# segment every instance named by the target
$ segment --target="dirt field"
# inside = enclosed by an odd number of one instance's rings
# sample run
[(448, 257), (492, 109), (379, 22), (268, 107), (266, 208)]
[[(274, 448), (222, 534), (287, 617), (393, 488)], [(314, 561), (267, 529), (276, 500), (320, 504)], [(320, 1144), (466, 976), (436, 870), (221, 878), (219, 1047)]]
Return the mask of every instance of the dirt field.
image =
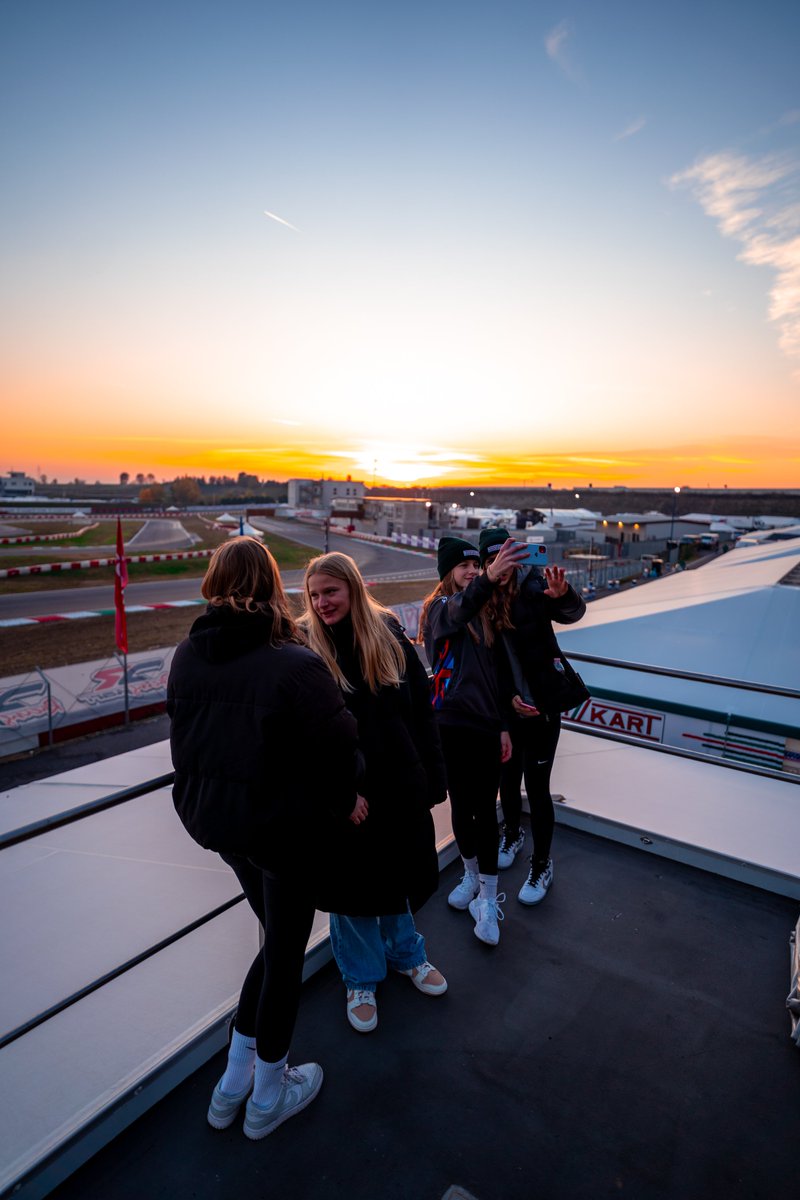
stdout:
[[(47, 624), (0, 629), (0, 675), (4, 677), (29, 673), (37, 666), (43, 669), (114, 657), (114, 616), (107, 616)], [(127, 620), (129, 649), (131, 653), (176, 645), (187, 633), (192, 623), (203, 610), (200, 605), (189, 608), (171, 609), (129, 614)], [(433, 586), (433, 581), (408, 581), (375, 585), (370, 591), (383, 604), (409, 602), (424, 597)], [(298, 612), (301, 606), (299, 596), (289, 596)], [(309, 548), (303, 548), (307, 559)]]

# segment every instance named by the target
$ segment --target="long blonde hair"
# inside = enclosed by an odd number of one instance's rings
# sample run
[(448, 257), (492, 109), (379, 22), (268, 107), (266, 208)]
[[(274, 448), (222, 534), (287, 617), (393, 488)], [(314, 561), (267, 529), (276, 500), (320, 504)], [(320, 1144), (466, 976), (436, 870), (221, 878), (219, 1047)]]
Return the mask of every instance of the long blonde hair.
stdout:
[(214, 609), (228, 605), (233, 611), (241, 613), (261, 613), (272, 617), (272, 630), (270, 643), (274, 645), (288, 641), (301, 641), (296, 624), (291, 614), (277, 564), (267, 547), (251, 536), (238, 536), (216, 548), (212, 556), (201, 586), (201, 594)]
[(356, 563), (349, 555), (334, 551), (311, 560), (306, 569), (304, 580), (304, 611), (298, 621), (307, 643), (325, 662), (340, 687), (345, 691), (353, 690), (341, 670), (326, 626), (314, 610), (310, 595), (310, 579), (316, 574), (324, 573), (345, 583), (349, 590), (354, 644), (365, 681), (374, 694), (383, 686), (399, 686), (405, 676), (406, 663), (403, 649), (387, 622), (395, 618), (391, 610), (378, 603), (368, 592)]

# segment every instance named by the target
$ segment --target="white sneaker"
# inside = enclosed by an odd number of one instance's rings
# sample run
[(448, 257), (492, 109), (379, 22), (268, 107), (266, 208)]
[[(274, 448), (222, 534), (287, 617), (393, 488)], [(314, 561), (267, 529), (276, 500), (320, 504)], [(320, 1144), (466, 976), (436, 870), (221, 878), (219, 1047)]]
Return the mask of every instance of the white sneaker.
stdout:
[(465, 910), (470, 906), (470, 902), (478, 895), (480, 886), (478, 874), (465, 873), (461, 880), (448, 896), (448, 903), (450, 907), (461, 911)]
[(475, 936), (480, 940), (489, 945), (497, 945), (499, 941), (499, 926), (498, 922), (504, 920), (504, 915), (499, 905), (506, 900), (505, 894), (501, 893), (494, 899), (474, 899), (469, 905), (469, 910), (476, 923), (474, 930)]
[(430, 962), (426, 961), (419, 966), (408, 970), (400, 970), (399, 973), (409, 976), (417, 989), (426, 994), (433, 995), (443, 994), (447, 989), (447, 983), (444, 977)]
[(370, 1032), (376, 1028), (378, 1021), (375, 993), (369, 990), (357, 989), (347, 991), (347, 1018), (352, 1027), (360, 1032)]
[(512, 865), (516, 856), (523, 848), (525, 841), (525, 834), (524, 830), (520, 830), (516, 839), (512, 840), (504, 829), (499, 848), (498, 857), (498, 869), (506, 869)]
[(545, 897), (553, 881), (553, 866), (552, 859), (549, 859), (544, 869), (538, 868), (531, 864), (529, 874), (518, 895), (518, 900), (525, 905), (531, 906), (540, 903)]
[(251, 1099), (247, 1100), (243, 1132), (250, 1140), (258, 1140), (265, 1137), (287, 1120), (301, 1111), (310, 1104), (319, 1092), (323, 1079), (322, 1067), (315, 1063), (307, 1063), (297, 1067), (284, 1067), (279, 1095), (274, 1104), (267, 1108), (257, 1104)]

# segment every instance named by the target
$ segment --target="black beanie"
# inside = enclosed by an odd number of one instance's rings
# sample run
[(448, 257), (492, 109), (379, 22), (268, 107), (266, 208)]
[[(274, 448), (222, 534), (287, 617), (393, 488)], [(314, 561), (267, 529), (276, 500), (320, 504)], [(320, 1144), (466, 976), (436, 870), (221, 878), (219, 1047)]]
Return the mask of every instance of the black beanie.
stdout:
[(479, 537), (479, 543), (480, 563), (483, 568), (487, 559), (498, 552), (510, 537), (508, 530), (503, 527), (492, 527), (481, 530)]
[(439, 540), (437, 550), (437, 570), (441, 581), (452, 569), (461, 563), (472, 559), (477, 560), (479, 556), (479, 552), (473, 544), (467, 540), (451, 536), (444, 536)]

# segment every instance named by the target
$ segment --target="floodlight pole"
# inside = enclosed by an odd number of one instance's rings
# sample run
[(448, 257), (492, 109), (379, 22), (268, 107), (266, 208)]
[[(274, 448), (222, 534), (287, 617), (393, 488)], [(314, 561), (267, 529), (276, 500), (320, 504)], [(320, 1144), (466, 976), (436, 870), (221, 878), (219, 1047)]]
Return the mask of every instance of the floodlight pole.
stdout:
[(673, 497), (670, 532), (670, 541), (674, 540), (674, 528), (676, 513), (676, 509), (677, 497), (681, 490), (680, 486), (675, 486), (673, 489)]

